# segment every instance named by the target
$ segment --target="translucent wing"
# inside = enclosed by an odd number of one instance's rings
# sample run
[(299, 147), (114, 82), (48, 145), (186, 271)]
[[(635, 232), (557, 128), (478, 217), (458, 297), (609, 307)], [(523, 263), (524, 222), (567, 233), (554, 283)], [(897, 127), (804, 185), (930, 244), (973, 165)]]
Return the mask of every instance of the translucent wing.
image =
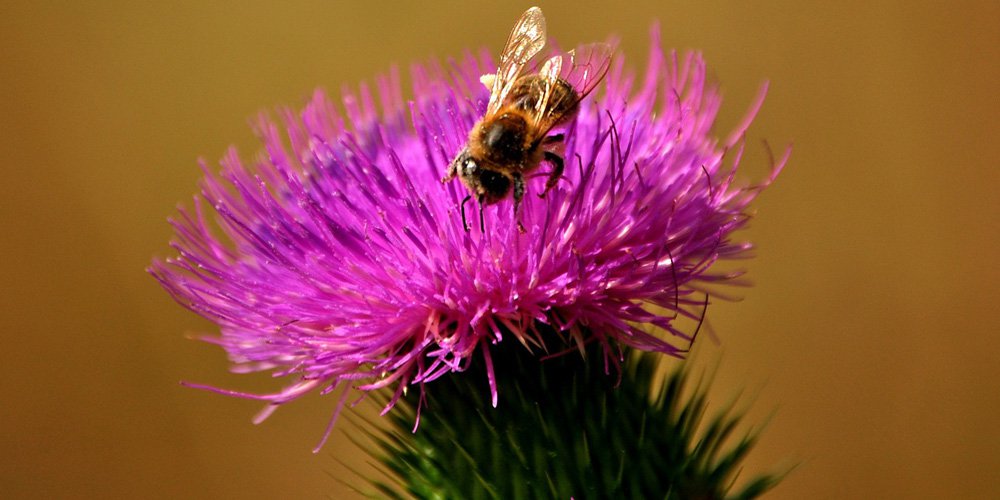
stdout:
[[(545, 19), (540, 8), (532, 7), (526, 11), (516, 23), (501, 54), (497, 72), (492, 79), (491, 93), (486, 115), (490, 116), (498, 110), (526, 64), (535, 55), (543, 48), (546, 42), (546, 26)], [(484, 83), (489, 80), (485, 78)]]
[[(552, 58), (543, 65), (543, 70), (550, 65), (556, 73), (545, 74), (548, 76), (557, 76), (567, 82), (578, 92), (580, 100), (585, 97), (601, 82), (608, 71), (614, 50), (612, 46), (606, 43), (594, 43), (579, 47), (566, 53)], [(559, 64), (554, 63), (555, 58), (560, 60)]]
[[(603, 79), (609, 69), (614, 49), (611, 45), (604, 43), (595, 43), (579, 47), (564, 54), (556, 55), (545, 62), (539, 72), (539, 84), (544, 85), (543, 98), (538, 100), (534, 114), (535, 122), (543, 126), (545, 134), (553, 126), (559, 123), (567, 112), (575, 111), (577, 103), (591, 93)], [(576, 91), (572, 93), (559, 92), (555, 84), (560, 78)]]

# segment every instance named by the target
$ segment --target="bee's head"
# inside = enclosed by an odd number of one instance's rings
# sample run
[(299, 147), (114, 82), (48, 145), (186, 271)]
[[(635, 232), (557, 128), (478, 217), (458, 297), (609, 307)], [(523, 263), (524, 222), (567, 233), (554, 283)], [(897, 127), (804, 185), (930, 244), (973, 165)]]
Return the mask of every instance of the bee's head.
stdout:
[(502, 200), (510, 191), (512, 182), (508, 175), (484, 166), (484, 163), (477, 161), (468, 151), (465, 151), (453, 160), (454, 171), (462, 182), (477, 199), (481, 204), (491, 204)]
[(459, 177), (468, 185), (468, 181), (475, 179), (478, 175), (479, 167), (477, 163), (471, 155), (467, 148), (460, 155), (453, 160), (453, 165), (452, 167)]
[(511, 188), (512, 182), (510, 177), (498, 171), (487, 169), (478, 169), (478, 177), (479, 189), (477, 193), (482, 204), (491, 204), (499, 201), (506, 197)]

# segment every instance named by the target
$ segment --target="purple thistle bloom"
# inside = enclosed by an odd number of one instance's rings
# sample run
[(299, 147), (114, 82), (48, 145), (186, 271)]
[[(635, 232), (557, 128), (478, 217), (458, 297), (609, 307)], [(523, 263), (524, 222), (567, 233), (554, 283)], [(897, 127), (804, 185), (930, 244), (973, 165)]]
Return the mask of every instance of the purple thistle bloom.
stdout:
[[(521, 214), (526, 233), (518, 233), (510, 199), (485, 208), (485, 232), (474, 222), (466, 232), (458, 207), (467, 193), (459, 182), (441, 184), (445, 170), (484, 111), (489, 96), (478, 77), (496, 70), (490, 56), (467, 56), (444, 70), (437, 66), (413, 68), (413, 102), (403, 102), (396, 72), (378, 81), (376, 99), (367, 87), (344, 95), (342, 113), (319, 91), (301, 113), (282, 112), (284, 136), (275, 123), (262, 118), (258, 129), (267, 151), (251, 168), (231, 149), (216, 176), (203, 164), (202, 198), (174, 218), (176, 258), (153, 261), (150, 271), (180, 304), (220, 325), (221, 337), (208, 339), (226, 350), (237, 372), (267, 371), (297, 379), (279, 393), (256, 395), (196, 386), (268, 402), (258, 421), (279, 406), (317, 388), (326, 394), (342, 386), (363, 392), (393, 386), (387, 412), (406, 389), (466, 368), (480, 352), (487, 368), (494, 406), (497, 392), (489, 345), (512, 340), (545, 353), (599, 341), (609, 361), (618, 363), (617, 345), (681, 356), (694, 338), (672, 324), (678, 315), (699, 319), (707, 302), (706, 285), (729, 281), (737, 275), (712, 271), (716, 259), (740, 257), (751, 245), (730, 240), (730, 234), (747, 223), (747, 208), (762, 186), (740, 187), (733, 182), (744, 133), (763, 100), (764, 88), (741, 124), (721, 143), (709, 133), (721, 101), (715, 87), (706, 83), (706, 68), (700, 54), (664, 55), (654, 29), (651, 59), (643, 79), (626, 72), (618, 56), (601, 87), (581, 103), (579, 117), (567, 127), (565, 176), (544, 200), (530, 194), (542, 192), (544, 175), (530, 179)], [(774, 166), (768, 184), (787, 160), (787, 152)], [(479, 208), (470, 204), (470, 220), (477, 222)], [(202, 210), (207, 203), (217, 214), (211, 219)], [(334, 417), (351, 391), (344, 390)]]

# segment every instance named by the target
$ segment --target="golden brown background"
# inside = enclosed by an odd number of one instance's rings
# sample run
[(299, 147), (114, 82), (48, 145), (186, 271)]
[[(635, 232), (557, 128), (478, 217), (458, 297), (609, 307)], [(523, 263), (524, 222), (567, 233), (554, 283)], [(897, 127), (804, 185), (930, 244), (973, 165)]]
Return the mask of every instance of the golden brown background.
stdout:
[[(173, 303), (143, 270), (152, 255), (169, 255), (166, 216), (195, 192), (199, 155), (214, 160), (233, 142), (248, 156), (257, 148), (247, 123), (258, 111), (286, 104), (299, 106), (317, 85), (336, 90), (399, 65), (485, 46), (496, 52), (525, 4), (448, 2), (426, 6), (320, 1), (259, 5), (231, 2), (182, 1), (147, 5), (141, 2), (5, 2), (0, 8), (0, 131), (3, 343), (0, 352), (0, 497), (320, 498), (352, 495), (336, 478), (359, 482), (349, 469), (368, 471), (364, 457), (345, 435), (356, 428), (344, 420), (322, 453), (311, 454), (334, 400), (312, 396), (280, 411), (260, 427), (249, 423), (259, 404), (181, 388), (182, 378), (250, 390), (274, 389), (275, 380), (228, 375), (222, 351), (183, 337), (210, 326)], [(760, 244), (744, 302), (714, 306), (709, 316), (722, 344), (702, 343), (697, 360), (707, 366), (720, 362), (714, 393), (722, 403), (742, 388), (754, 406), (749, 422), (770, 422), (747, 466), (749, 472), (800, 464), (769, 498), (995, 498), (1000, 492), (998, 253), (1000, 6), (999, 2), (788, 2), (543, 2), (552, 36), (566, 45), (621, 34), (623, 51), (632, 67), (644, 64), (650, 20), (661, 19), (666, 46), (702, 49), (726, 96), (718, 132), (724, 135), (742, 114), (762, 79), (771, 79), (771, 92), (751, 135), (748, 177), (763, 175), (764, 156), (757, 140), (766, 138), (776, 149), (794, 141), (792, 164), (756, 205), (759, 215), (746, 235)]]

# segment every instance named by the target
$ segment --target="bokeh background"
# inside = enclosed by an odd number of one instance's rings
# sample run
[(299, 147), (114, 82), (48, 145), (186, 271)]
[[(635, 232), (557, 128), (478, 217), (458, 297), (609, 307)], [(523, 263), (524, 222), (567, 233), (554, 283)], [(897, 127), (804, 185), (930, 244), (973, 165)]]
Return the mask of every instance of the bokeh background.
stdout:
[[(0, 110), (2, 330), (0, 353), (0, 496), (7, 498), (218, 498), (347, 498), (371, 466), (348, 437), (357, 427), (344, 419), (321, 454), (311, 453), (335, 401), (313, 395), (280, 411), (260, 427), (249, 423), (259, 404), (183, 388), (182, 379), (262, 392), (281, 385), (265, 376), (228, 375), (222, 351), (184, 337), (212, 327), (172, 302), (144, 271), (152, 255), (169, 255), (166, 216), (195, 192), (198, 156), (215, 160), (233, 143), (249, 158), (258, 148), (247, 122), (262, 110), (301, 105), (317, 86), (334, 91), (400, 65), (459, 54), (465, 47), (498, 50), (513, 22), (529, 4), (442, 2), (430, 5), (317, 1), (276, 3), (216, 2), (7, 2), (0, 6)], [(566, 45), (620, 35), (622, 52), (633, 67), (643, 66), (651, 20), (661, 20), (665, 46), (702, 50), (726, 96), (717, 131), (722, 136), (740, 118), (763, 79), (773, 86), (751, 134), (745, 178), (752, 180), (765, 172), (762, 138), (778, 149), (794, 141), (793, 161), (756, 205), (759, 214), (745, 235), (759, 244), (758, 257), (749, 263), (755, 287), (742, 291), (743, 302), (713, 305), (709, 316), (720, 343), (702, 342), (694, 362), (717, 369), (713, 394), (723, 403), (741, 391), (753, 408), (747, 422), (768, 422), (766, 433), (745, 467), (752, 472), (799, 465), (769, 498), (996, 498), (1000, 491), (1000, 392), (998, 295), (1000, 2), (883, 1), (801, 2), (542, 2), (552, 36)]]

